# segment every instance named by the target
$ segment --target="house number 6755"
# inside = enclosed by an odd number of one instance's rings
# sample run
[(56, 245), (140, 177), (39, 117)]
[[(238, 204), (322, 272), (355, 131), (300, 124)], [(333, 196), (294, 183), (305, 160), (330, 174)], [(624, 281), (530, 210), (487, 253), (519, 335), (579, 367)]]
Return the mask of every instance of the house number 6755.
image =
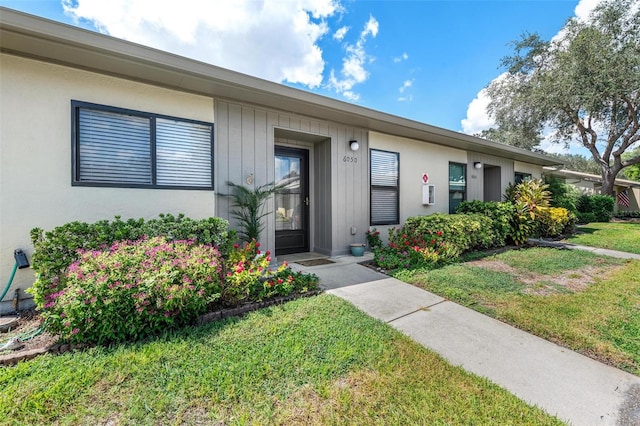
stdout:
[(349, 156), (344, 156), (343, 158), (343, 162), (348, 163), (357, 163), (358, 160), (357, 157)]

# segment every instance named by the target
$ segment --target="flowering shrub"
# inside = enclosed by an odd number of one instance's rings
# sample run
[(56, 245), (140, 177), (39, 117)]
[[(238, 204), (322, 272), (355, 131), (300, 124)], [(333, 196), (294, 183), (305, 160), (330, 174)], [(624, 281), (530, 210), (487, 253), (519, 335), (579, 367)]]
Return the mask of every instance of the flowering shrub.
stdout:
[(423, 235), (410, 235), (404, 232), (404, 228), (397, 230), (392, 228), (389, 232), (389, 245), (386, 247), (380, 247), (374, 250), (374, 260), (377, 265), (384, 269), (391, 270), (401, 268), (423, 267), (440, 263), (445, 263), (455, 259), (459, 256), (460, 252), (454, 245), (445, 240), (443, 231), (437, 231), (427, 230)]
[(240, 246), (235, 244), (224, 263), (225, 271), (225, 280), (222, 291), (222, 304), (229, 306), (234, 306), (244, 301), (258, 301), (278, 295), (285, 296), (290, 294), (294, 291), (305, 292), (317, 288), (317, 276), (293, 272), (285, 262), (275, 269), (270, 268), (271, 258), (269, 251), (263, 253), (259, 250), (260, 245), (256, 240)]
[(66, 271), (71, 264), (79, 259), (78, 249), (89, 250), (102, 250), (118, 241), (128, 240), (132, 241), (145, 237), (150, 238), (162, 236), (169, 240), (193, 240), (197, 243), (215, 246), (225, 255), (228, 249), (228, 242), (231, 237), (227, 221), (216, 217), (199, 220), (191, 219), (182, 215), (160, 214), (158, 218), (145, 221), (144, 219), (129, 219), (123, 222), (118, 215), (113, 221), (104, 220), (93, 223), (71, 222), (46, 232), (39, 228), (34, 228), (31, 232), (31, 238), (35, 251), (32, 260), (34, 270), (39, 278), (28, 291), (33, 294), (36, 305), (41, 309), (46, 297), (66, 288)]
[(540, 237), (555, 237), (563, 234), (572, 232), (576, 222), (576, 216), (567, 209), (559, 207), (540, 207), (538, 213), (538, 232)]
[(389, 229), (389, 243), (387, 247), (381, 247), (374, 250), (374, 262), (382, 268), (391, 270), (401, 268), (427, 267), (437, 264), (448, 263), (458, 258), (463, 252), (474, 249), (492, 247), (497, 245), (501, 242), (503, 237), (493, 228), (493, 222), (491, 218), (480, 214), (456, 214), (452, 215), (434, 214), (435, 215), (411, 217), (407, 220), (404, 226), (397, 230)]
[(366, 239), (369, 246), (371, 250), (375, 250), (375, 249), (383, 246), (382, 240), (380, 236), (380, 231), (376, 230), (378, 229), (373, 228), (373, 229), (366, 232)]
[(70, 341), (103, 343), (137, 339), (176, 326), (187, 324), (207, 309), (207, 305), (220, 297), (221, 290), (220, 275), (221, 271), (220, 254), (216, 248), (210, 245), (199, 245), (191, 241), (167, 241), (163, 236), (149, 239), (116, 242), (104, 250), (78, 250), (78, 260), (69, 265), (64, 288), (45, 295), (41, 308), (49, 330)]
[(492, 219), (482, 214), (434, 214), (427, 216), (416, 216), (408, 218), (402, 229), (402, 234), (407, 234), (410, 239), (415, 239), (429, 241), (434, 238), (434, 231), (441, 231), (442, 235), (435, 235), (436, 242), (445, 242), (453, 245), (448, 249), (461, 253), (471, 250), (498, 246), (501, 238), (494, 228)]
[(399, 250), (393, 247), (379, 247), (374, 250), (374, 261), (376, 265), (383, 269), (390, 270), (401, 268), (409, 268), (411, 265), (411, 256), (408, 249), (404, 250)]

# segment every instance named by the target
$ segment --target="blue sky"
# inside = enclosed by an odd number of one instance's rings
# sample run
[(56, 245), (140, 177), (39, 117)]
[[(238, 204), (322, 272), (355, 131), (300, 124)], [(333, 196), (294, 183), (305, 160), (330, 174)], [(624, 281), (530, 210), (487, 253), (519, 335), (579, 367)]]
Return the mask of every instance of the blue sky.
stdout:
[[(511, 52), (509, 43), (525, 32), (538, 32), (545, 40), (553, 37), (571, 16), (587, 14), (598, 0), (439, 0), (394, 1), (390, 0), (236, 0), (232, 1), (184, 0), (177, 2), (153, 0), (0, 0), (3, 6), (180, 54), (227, 68), (448, 129), (471, 133), (490, 126), (480, 91), (503, 71), (499, 67), (500, 59)], [(548, 151), (559, 152), (560, 146), (546, 145)]]

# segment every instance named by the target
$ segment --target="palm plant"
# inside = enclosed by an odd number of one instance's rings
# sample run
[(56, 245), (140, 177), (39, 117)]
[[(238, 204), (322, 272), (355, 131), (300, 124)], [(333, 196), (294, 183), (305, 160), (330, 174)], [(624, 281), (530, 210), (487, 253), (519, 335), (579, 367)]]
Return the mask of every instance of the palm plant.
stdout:
[(243, 241), (249, 242), (254, 240), (258, 242), (260, 234), (265, 227), (261, 219), (270, 213), (264, 211), (264, 203), (281, 187), (272, 182), (252, 189), (230, 182), (226, 183), (232, 190), (231, 194), (223, 194), (232, 198), (234, 206), (234, 208), (231, 212), (232, 217), (237, 220), (239, 229), (238, 232), (239, 238)]
[(535, 180), (524, 181), (516, 185), (510, 183), (505, 192), (505, 199), (510, 202), (515, 206), (515, 214), (512, 219), (512, 238), (515, 244), (518, 245), (525, 243), (530, 236), (535, 232), (535, 222), (539, 214), (539, 209), (548, 207), (551, 199), (551, 193), (548, 189), (549, 185), (540, 180)]

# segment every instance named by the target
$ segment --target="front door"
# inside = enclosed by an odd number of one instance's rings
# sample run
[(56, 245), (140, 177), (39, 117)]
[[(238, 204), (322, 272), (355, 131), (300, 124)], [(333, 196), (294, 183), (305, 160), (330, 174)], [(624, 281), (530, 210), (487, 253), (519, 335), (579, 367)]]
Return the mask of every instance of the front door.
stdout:
[(282, 255), (309, 251), (309, 175), (308, 150), (279, 147), (275, 147), (275, 185), (280, 186), (275, 195), (276, 239), (276, 255)]

